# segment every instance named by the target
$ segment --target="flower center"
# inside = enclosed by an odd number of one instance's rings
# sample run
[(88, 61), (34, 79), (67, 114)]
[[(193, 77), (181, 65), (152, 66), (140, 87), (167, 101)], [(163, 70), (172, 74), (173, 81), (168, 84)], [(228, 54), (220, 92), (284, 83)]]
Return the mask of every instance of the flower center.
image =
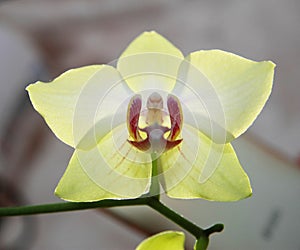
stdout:
[[(142, 108), (142, 100), (141, 95), (137, 94), (132, 97), (128, 105), (127, 116), (127, 126), (130, 138), (128, 141), (133, 146), (142, 151), (152, 153), (156, 153), (160, 154), (179, 145), (183, 139), (178, 139), (181, 131), (183, 118), (181, 105), (179, 100), (176, 96), (169, 94), (167, 98), (167, 103), (168, 111), (164, 111), (163, 98), (156, 92), (154, 92), (148, 97), (146, 107), (143, 111)], [(145, 127), (139, 126), (141, 118), (144, 118)], [(168, 118), (170, 121), (170, 126), (162, 126)]]

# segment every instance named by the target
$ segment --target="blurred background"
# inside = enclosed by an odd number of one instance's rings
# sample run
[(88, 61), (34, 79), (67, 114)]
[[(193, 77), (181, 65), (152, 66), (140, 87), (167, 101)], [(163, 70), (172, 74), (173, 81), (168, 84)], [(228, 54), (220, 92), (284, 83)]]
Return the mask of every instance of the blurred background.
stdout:
[[(12, 1), (0, 1), (0, 165), (0, 206), (57, 202), (61, 201), (53, 195), (53, 190), (64, 171), (72, 152), (70, 148), (55, 138), (42, 119), (32, 108), (25, 90), (26, 85), (35, 81), (52, 79), (67, 69), (89, 64), (107, 63), (117, 58), (130, 41), (145, 30), (155, 30), (169, 39), (186, 54), (195, 50), (217, 48), (235, 53), (254, 60), (271, 60), (277, 64), (273, 93), (262, 113), (248, 132), (233, 144), (241, 161), (252, 182), (254, 195), (249, 199), (234, 203), (218, 203), (203, 201), (180, 201), (164, 198), (166, 203), (203, 227), (207, 227), (216, 222), (224, 222), (225, 232), (211, 238), (210, 249), (276, 249), (300, 249), (299, 229), (300, 225), (300, 85), (300, 1), (296, 0), (209, 1), (201, 0), (154, 0), (150, 1), (126, 0), (97, 1), (93, 0), (32, 0)], [(122, 208), (52, 214), (32, 217), (0, 218), (0, 249), (64, 250), (69, 249), (134, 249), (139, 242), (153, 233), (177, 227), (149, 209), (143, 208)], [(194, 240), (187, 235), (186, 247), (191, 250)]]

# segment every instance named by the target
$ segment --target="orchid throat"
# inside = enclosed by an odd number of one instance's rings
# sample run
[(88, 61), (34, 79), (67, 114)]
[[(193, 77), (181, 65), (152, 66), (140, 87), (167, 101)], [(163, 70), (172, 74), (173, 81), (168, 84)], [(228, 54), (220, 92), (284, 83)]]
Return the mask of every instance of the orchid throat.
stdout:
[[(167, 98), (168, 113), (164, 110), (163, 99), (157, 92), (154, 92), (148, 97), (146, 107), (143, 111), (142, 108), (142, 99), (141, 95), (137, 94), (132, 97), (128, 105), (127, 118), (127, 126), (130, 138), (127, 140), (131, 145), (144, 152), (160, 154), (177, 146), (181, 143), (183, 139), (179, 138), (182, 127), (183, 118), (181, 105), (179, 100), (176, 96), (169, 94)], [(164, 125), (167, 123), (166, 120), (170, 120), (169, 125)], [(141, 120), (144, 120), (143, 127), (142, 124)]]

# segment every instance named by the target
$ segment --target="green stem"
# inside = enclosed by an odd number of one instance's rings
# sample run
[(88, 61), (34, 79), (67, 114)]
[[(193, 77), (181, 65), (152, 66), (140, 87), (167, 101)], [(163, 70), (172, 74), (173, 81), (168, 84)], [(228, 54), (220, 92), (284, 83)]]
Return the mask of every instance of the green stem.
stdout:
[(155, 153), (154, 152), (151, 156), (152, 160), (152, 168), (151, 183), (149, 193), (148, 197), (149, 196), (155, 198), (158, 200), (160, 199), (160, 186), (158, 176), (158, 161), (157, 157)]
[(223, 231), (224, 227), (224, 225), (222, 224), (216, 224), (212, 226), (209, 228), (205, 229), (205, 233), (206, 235), (210, 235), (210, 234)]
[(205, 235), (205, 230), (202, 229), (195, 224), (191, 222), (185, 218), (169, 208), (159, 201), (155, 199), (148, 199), (148, 206), (149, 206), (172, 221), (180, 226), (196, 237), (197, 240), (201, 236)]
[(57, 203), (37, 205), (28, 206), (10, 207), (4, 207), (0, 208), (0, 217), (5, 216), (16, 216), (51, 213), (71, 211), (88, 209), (99, 208), (104, 208), (122, 206), (128, 206), (147, 205), (155, 210), (181, 227), (189, 232), (196, 237), (198, 244), (198, 249), (206, 249), (208, 242), (208, 238), (211, 233), (220, 232), (224, 229), (222, 224), (217, 224), (207, 229), (202, 229), (195, 224), (185, 218), (169, 208), (165, 205), (161, 203), (157, 197), (144, 197), (142, 198), (131, 199), (125, 200), (104, 200), (96, 202), (85, 202), (77, 203), (71, 202)]
[(147, 197), (149, 198), (141, 198), (122, 200), (105, 200), (94, 202), (68, 202), (54, 203), (38, 205), (27, 206), (9, 207), (0, 207), (0, 217), (9, 216), (20, 216), (38, 214), (43, 214), (61, 212), (90, 209), (101, 208), (117, 207), (122, 206), (130, 206), (147, 205), (166, 217), (186, 230), (198, 238), (202, 235), (209, 235), (216, 232), (220, 232), (224, 229), (222, 224), (217, 224), (209, 228), (204, 230), (175, 212), (155, 198)]
[(209, 242), (209, 240), (208, 236), (206, 236), (199, 238), (196, 242), (195, 246), (195, 250), (206, 250), (208, 246)]
[(5, 216), (14, 216), (27, 215), (40, 214), (60, 212), (79, 210), (98, 208), (103, 208), (121, 206), (144, 205), (146, 201), (145, 198), (137, 198), (139, 199), (121, 200), (105, 200), (94, 202), (82, 202), (78, 203), (72, 202), (57, 203), (37, 205), (30, 206), (8, 207), (4, 207), (0, 208), (0, 217)]
[(150, 198), (146, 200), (148, 201), (147, 205), (149, 206), (184, 229), (193, 235), (196, 239), (196, 250), (203, 250), (207, 249), (210, 234), (218, 232), (220, 232), (223, 230), (224, 226), (223, 224), (216, 224), (205, 230), (201, 228), (192, 222), (188, 220), (162, 203), (158, 200), (150, 197)]

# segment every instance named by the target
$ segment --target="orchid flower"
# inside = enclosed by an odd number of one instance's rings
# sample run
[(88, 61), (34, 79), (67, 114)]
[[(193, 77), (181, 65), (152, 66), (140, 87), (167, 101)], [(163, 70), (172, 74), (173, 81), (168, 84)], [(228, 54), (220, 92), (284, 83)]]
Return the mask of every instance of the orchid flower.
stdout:
[[(157, 178), (167, 195), (171, 197), (184, 199), (197, 198), (220, 201), (231, 201), (243, 199), (252, 194), (249, 178), (242, 168), (230, 142), (245, 132), (258, 116), (265, 104), (271, 92), (275, 64), (269, 61), (255, 62), (233, 54), (219, 50), (196, 51), (184, 57), (180, 50), (158, 33), (152, 31), (143, 33), (130, 43), (118, 60), (110, 65), (93, 65), (69, 70), (49, 83), (37, 82), (26, 87), (34, 107), (44, 118), (46, 122), (58, 138), (75, 149), (68, 166), (55, 191), (56, 195), (65, 200), (79, 202), (97, 201), (104, 199), (123, 199), (139, 197), (150, 192), (151, 178)], [(152, 162), (157, 162), (158, 174), (152, 177)]]

